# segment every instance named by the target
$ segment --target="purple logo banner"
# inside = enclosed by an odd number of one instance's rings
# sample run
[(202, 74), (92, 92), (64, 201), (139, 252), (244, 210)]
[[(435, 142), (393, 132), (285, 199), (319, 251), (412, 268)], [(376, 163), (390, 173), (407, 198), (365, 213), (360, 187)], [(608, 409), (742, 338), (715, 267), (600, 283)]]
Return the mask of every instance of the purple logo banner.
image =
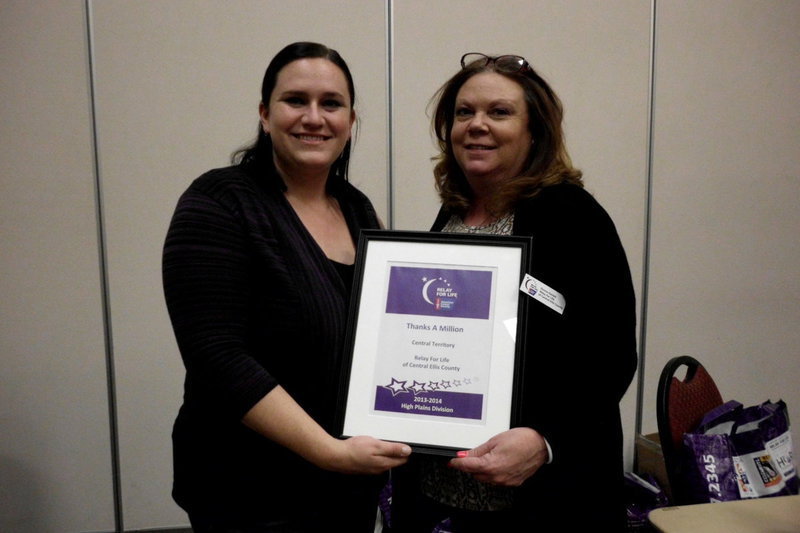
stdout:
[(397, 394), (385, 387), (377, 386), (376, 391), (375, 409), (382, 411), (416, 414), (420, 415), (439, 416), (479, 420), (482, 418), (483, 398), (482, 394), (443, 391), (429, 392), (420, 395), (407, 393)]
[(471, 270), (409, 267), (391, 266), (386, 313), (485, 319), (489, 318), (493, 272), (485, 270)]

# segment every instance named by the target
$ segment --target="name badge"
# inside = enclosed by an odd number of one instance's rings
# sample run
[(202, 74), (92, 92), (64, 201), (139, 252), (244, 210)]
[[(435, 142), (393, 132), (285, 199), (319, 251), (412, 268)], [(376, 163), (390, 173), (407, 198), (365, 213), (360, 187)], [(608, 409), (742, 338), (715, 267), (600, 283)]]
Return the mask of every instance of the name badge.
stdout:
[(562, 294), (526, 273), (519, 290), (536, 300), (562, 315), (565, 307), (565, 299)]

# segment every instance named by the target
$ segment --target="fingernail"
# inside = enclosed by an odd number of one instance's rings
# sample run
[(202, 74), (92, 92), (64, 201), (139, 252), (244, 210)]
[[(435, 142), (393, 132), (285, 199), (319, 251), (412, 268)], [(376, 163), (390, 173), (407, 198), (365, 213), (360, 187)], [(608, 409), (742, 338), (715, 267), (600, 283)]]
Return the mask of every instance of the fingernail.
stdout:
[(462, 450), (463, 451), (458, 451), (456, 455), (460, 458), (467, 457), (468, 453), (468, 451)]
[(411, 455), (412, 449), (409, 447), (406, 446), (402, 448), (401, 453), (405, 456)]

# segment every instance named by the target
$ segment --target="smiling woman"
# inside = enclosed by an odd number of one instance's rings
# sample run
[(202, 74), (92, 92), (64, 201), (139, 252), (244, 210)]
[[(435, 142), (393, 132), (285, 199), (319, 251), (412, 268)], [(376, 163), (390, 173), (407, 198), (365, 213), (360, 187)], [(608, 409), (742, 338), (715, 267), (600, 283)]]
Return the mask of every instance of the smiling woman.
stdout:
[[(636, 365), (634, 296), (629, 266), (613, 222), (594, 198), (582, 188), (581, 172), (572, 166), (563, 141), (561, 101), (522, 56), (465, 54), (460, 69), (436, 95), (433, 127), (441, 148), (434, 174), (442, 205), (431, 230), (533, 236), (534, 248), (530, 277), (565, 304), (558, 308), (533, 300), (524, 323), (528, 340), (523, 353), (521, 425), (500, 433), (449, 462), (424, 457), (413, 458), (393, 476), (392, 516), (396, 533), (430, 531), (447, 518), (458, 533), (494, 531), (536, 531), (569, 518), (569, 529), (624, 531), (622, 443), (619, 403), (632, 378)], [(602, 480), (603, 489), (580, 501), (581, 515), (572, 517), (575, 487), (584, 479)], [(615, 299), (609, 302), (597, 297), (596, 279)], [(576, 423), (569, 415), (583, 412), (591, 405), (592, 415)], [(598, 436), (589, 453), (584, 448), (586, 434)], [(564, 394), (565, 379), (569, 384), (569, 394)]]
[[(208, 172), (194, 181), (178, 202), (163, 249), (163, 279), (167, 305), (186, 370), (184, 401), (174, 425), (174, 499), (187, 511), (195, 533), (227, 531), (373, 531), (379, 493), (389, 468), (403, 464), (411, 448), (362, 436), (339, 441), (330, 434), (339, 375), (357, 235), (361, 229), (381, 226), (370, 201), (347, 181), (351, 128), (354, 122), (354, 88), (349, 69), (337, 52), (317, 43), (293, 43), (277, 54), (268, 67), (263, 80), (258, 137), (252, 146), (234, 154), (233, 166)], [(325, 495), (309, 507), (308, 487)]]

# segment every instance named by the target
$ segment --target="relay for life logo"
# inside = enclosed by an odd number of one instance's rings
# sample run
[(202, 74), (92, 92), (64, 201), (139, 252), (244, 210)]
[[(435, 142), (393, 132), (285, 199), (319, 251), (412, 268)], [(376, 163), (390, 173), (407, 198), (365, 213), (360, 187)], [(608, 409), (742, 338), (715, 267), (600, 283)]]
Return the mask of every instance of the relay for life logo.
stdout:
[(485, 319), (489, 317), (492, 271), (391, 266), (386, 312), (390, 313), (435, 316), (449, 316), (459, 318), (472, 318)]

